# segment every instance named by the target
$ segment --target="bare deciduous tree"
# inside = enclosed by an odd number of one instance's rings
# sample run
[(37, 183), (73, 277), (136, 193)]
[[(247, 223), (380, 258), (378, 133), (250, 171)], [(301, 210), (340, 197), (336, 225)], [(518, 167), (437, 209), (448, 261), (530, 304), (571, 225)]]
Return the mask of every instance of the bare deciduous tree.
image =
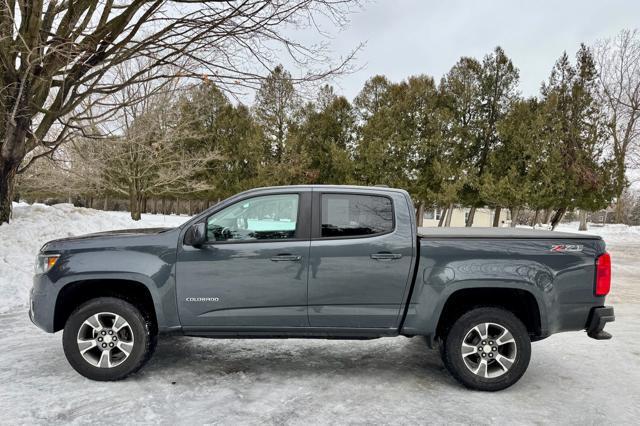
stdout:
[[(620, 201), (623, 193), (628, 183), (626, 177), (627, 166), (640, 165), (640, 30), (624, 30), (612, 39), (606, 39), (598, 42), (595, 47), (595, 56), (597, 63), (599, 76), (600, 96), (608, 118), (607, 128), (609, 133), (610, 147), (613, 154), (616, 167), (615, 174), (615, 197)], [(617, 202), (616, 221), (621, 222), (623, 218), (622, 202)]]
[(153, 74), (165, 72), (163, 68), (149, 68), (146, 60), (141, 60), (119, 65), (116, 69), (117, 79), (123, 81), (140, 72), (149, 77), (145, 82), (128, 86), (110, 96), (101, 98), (100, 104), (116, 108), (110, 119), (94, 123), (97, 133), (111, 136), (100, 144), (84, 137), (70, 144), (67, 157), (60, 163), (76, 184), (80, 193), (88, 187), (100, 194), (107, 194), (128, 197), (132, 220), (140, 220), (144, 201), (150, 197), (180, 194), (195, 194), (211, 189), (211, 184), (201, 178), (218, 154), (187, 146), (184, 142), (192, 137), (189, 130), (179, 124), (179, 113), (175, 105), (176, 93), (179, 89), (179, 79), (152, 79)]
[(149, 143), (148, 134), (135, 132), (129, 137), (118, 139), (102, 144), (97, 144), (85, 141), (75, 146), (72, 152), (72, 160), (67, 162), (69, 170), (79, 188), (94, 188), (98, 194), (111, 194), (128, 198), (132, 220), (140, 220), (143, 209), (144, 201), (153, 196), (160, 197), (179, 193), (187, 195), (212, 189), (206, 181), (196, 179), (197, 175), (207, 168), (208, 163), (214, 158), (214, 152), (204, 156), (199, 153), (176, 147), (173, 143), (165, 140)]
[[(261, 79), (274, 65), (276, 53), (286, 55), (308, 72), (295, 80), (313, 80), (344, 70), (353, 53), (335, 62), (330, 59), (325, 45), (308, 47), (291, 38), (285, 30), (287, 26), (317, 29), (317, 18), (320, 14), (334, 25), (342, 25), (355, 0), (246, 0), (238, 2), (211, 0), (0, 0), (0, 223), (9, 221), (15, 177), (25, 158), (36, 150), (32, 158), (49, 155), (74, 133), (86, 131), (84, 120), (95, 113), (85, 107), (93, 105), (93, 98), (117, 92), (128, 86), (145, 82), (149, 77), (143, 72), (133, 74), (125, 81), (114, 79), (114, 67), (137, 58), (148, 58), (150, 68), (178, 67), (182, 76), (205, 75), (222, 88), (231, 92), (257, 87)], [(157, 73), (152, 78), (171, 77)]]

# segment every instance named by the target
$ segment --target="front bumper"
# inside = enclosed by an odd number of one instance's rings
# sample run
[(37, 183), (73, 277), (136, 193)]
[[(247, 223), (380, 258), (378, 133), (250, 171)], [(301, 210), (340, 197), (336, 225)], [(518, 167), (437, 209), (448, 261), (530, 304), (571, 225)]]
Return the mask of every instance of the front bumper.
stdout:
[(29, 303), (29, 317), (31, 322), (43, 330), (50, 333), (54, 333), (54, 321), (55, 305), (57, 297), (57, 290), (46, 274), (34, 275), (33, 286), (30, 292)]
[(614, 309), (610, 306), (606, 306), (602, 307), (596, 307), (591, 310), (587, 324), (586, 330), (589, 337), (599, 340), (607, 340), (612, 338), (612, 335), (605, 331), (604, 330), (606, 323), (615, 321)]

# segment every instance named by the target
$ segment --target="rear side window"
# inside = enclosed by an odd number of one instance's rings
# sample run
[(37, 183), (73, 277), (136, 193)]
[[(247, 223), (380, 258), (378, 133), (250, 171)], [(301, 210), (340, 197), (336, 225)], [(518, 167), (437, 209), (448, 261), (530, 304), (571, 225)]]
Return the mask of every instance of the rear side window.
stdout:
[(321, 194), (321, 237), (325, 238), (336, 237), (344, 237), (367, 236), (385, 233), (392, 231), (394, 226), (392, 202), (389, 198), (380, 196), (345, 194)]

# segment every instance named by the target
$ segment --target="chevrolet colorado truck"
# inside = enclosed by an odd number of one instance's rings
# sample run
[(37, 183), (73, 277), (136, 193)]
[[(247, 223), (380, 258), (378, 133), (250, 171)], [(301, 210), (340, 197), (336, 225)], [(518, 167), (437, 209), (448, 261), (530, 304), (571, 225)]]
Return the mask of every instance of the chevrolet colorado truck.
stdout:
[(589, 337), (601, 340), (612, 336), (603, 330), (606, 323), (614, 320), (613, 308), (604, 306), (610, 287), (610, 258), (601, 237), (525, 229), (417, 228), (413, 204), (407, 192), (396, 188), (311, 185), (261, 188), (243, 192), (213, 206), (177, 228), (118, 230), (47, 242), (37, 256), (29, 313), (31, 320), (47, 333), (63, 330), (62, 342), (65, 355), (74, 370), (93, 380), (119, 380), (139, 370), (151, 356), (159, 334), (173, 333), (212, 338), (318, 338), (369, 339), (390, 336), (423, 336), (431, 348), (439, 348), (445, 366), (458, 381), (472, 389), (496, 391), (514, 384), (524, 373), (531, 357), (530, 343), (559, 332), (585, 330)]

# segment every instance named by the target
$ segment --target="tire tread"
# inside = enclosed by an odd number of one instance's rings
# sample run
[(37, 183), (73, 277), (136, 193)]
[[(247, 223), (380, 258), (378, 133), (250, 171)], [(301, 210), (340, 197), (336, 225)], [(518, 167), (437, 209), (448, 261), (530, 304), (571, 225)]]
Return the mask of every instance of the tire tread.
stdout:
[[(449, 329), (441, 345), (440, 351), (443, 364), (449, 372), (458, 382), (471, 389), (485, 391), (496, 391), (504, 389), (516, 383), (525, 372), (529, 363), (531, 352), (529, 336), (524, 324), (511, 312), (499, 307), (478, 307), (467, 312), (459, 317)], [(458, 343), (461, 333), (466, 331), (464, 324), (470, 322), (484, 322), (483, 318), (503, 318), (499, 321), (510, 323), (508, 328), (515, 338), (521, 340), (518, 350), (518, 359), (512, 368), (504, 375), (496, 379), (484, 380), (476, 377), (472, 377), (464, 365), (460, 368), (453, 360), (458, 354), (453, 349)]]
[[(157, 343), (157, 334), (155, 324), (148, 314), (141, 312), (138, 308), (128, 301), (117, 297), (98, 297), (90, 300), (78, 306), (71, 314), (67, 320), (63, 333), (63, 348), (68, 361), (76, 371), (87, 378), (98, 381), (116, 381), (124, 379), (138, 372), (151, 358), (155, 350)], [(132, 314), (135, 318), (143, 327), (145, 336), (143, 352), (135, 364), (129, 368), (119, 373), (108, 370), (111, 374), (103, 374), (97, 375), (84, 373), (82, 366), (76, 366), (71, 351), (75, 351), (77, 348), (69, 342), (68, 333), (77, 333), (77, 330), (71, 324), (82, 311), (93, 309), (94, 305), (103, 306), (106, 304), (115, 305), (124, 311)], [(75, 336), (72, 336), (72, 341), (75, 342)]]

